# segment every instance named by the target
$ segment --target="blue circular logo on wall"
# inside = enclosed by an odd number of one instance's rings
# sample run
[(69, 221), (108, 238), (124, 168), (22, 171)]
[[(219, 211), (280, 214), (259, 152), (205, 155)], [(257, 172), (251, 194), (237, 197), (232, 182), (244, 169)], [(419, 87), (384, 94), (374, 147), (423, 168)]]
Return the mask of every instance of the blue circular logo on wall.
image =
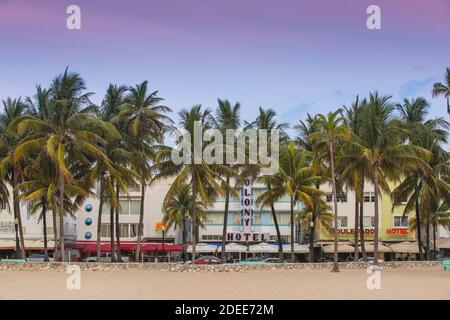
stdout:
[(93, 210), (93, 206), (91, 204), (87, 204), (85, 207), (85, 209), (87, 212), (91, 212)]
[(90, 232), (86, 232), (85, 234), (85, 238), (88, 239), (88, 240), (92, 238), (92, 233)]
[(88, 226), (90, 226), (92, 223), (93, 222), (91, 218), (86, 218), (85, 220), (85, 224)]

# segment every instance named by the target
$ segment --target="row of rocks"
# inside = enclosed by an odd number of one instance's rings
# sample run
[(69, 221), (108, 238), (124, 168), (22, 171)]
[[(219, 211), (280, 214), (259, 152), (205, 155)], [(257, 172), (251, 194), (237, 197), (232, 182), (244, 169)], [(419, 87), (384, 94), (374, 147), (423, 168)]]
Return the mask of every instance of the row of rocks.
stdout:
[[(189, 265), (170, 263), (88, 263), (84, 262), (78, 263), (63, 263), (53, 262), (49, 263), (29, 262), (2, 262), (0, 264), (0, 271), (54, 271), (65, 272), (69, 266), (79, 266), (80, 270), (85, 271), (122, 271), (126, 270), (145, 271), (190, 272), (236, 272), (256, 270), (284, 270), (303, 269), (316, 270), (331, 269), (333, 264), (329, 262), (327, 263), (295, 263), (273, 264), (255, 264), (251, 265), (233, 264), (209, 265)], [(438, 265), (442, 265), (442, 262), (436, 261), (397, 261), (393, 262), (380, 262), (380, 269), (415, 268), (428, 267)], [(365, 262), (344, 262), (339, 264), (340, 268), (345, 269), (365, 269), (372, 264)]]

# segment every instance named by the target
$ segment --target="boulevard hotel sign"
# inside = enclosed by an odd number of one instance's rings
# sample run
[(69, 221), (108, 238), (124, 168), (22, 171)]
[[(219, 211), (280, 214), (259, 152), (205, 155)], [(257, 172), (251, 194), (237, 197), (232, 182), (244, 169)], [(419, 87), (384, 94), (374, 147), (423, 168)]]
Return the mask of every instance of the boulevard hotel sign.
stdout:
[(244, 185), (241, 189), (241, 203), (242, 207), (241, 216), (240, 232), (235, 232), (227, 233), (226, 241), (230, 242), (265, 242), (270, 240), (270, 233), (255, 233), (254, 226), (254, 209), (253, 211), (254, 198), (252, 185), (252, 181), (248, 178), (244, 180)]

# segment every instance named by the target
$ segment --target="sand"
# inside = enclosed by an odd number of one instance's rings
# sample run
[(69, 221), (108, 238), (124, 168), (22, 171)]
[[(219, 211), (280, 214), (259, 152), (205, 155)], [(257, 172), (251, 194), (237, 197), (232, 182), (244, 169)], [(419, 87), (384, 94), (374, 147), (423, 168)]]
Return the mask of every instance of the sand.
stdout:
[(156, 271), (81, 272), (81, 290), (69, 290), (66, 285), (68, 274), (61, 272), (32, 272), (0, 271), (0, 299), (168, 299), (172, 300), (185, 299), (445, 299), (450, 300), (450, 272), (444, 272), (441, 266), (424, 268), (381, 270), (381, 289), (368, 290), (366, 282), (368, 276), (365, 270), (343, 270), (339, 273), (334, 273), (324, 270), (279, 270), (251, 271), (231, 273), (184, 273)]

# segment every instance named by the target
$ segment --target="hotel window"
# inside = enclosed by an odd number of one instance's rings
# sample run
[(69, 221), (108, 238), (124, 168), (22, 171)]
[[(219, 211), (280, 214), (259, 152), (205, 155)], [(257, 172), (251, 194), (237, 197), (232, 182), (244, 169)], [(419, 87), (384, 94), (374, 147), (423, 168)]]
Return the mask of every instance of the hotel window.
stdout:
[(240, 225), (241, 221), (241, 213), (239, 212), (233, 212), (233, 224), (236, 225)]
[(110, 213), (110, 208), (109, 203), (104, 202), (103, 204), (102, 211), (102, 215), (109, 215)]
[[(120, 236), (126, 238), (132, 237), (131, 238), (138, 236), (137, 235), (138, 224), (134, 224), (123, 223), (119, 224), (119, 228)], [(110, 237), (110, 224), (102, 224), (101, 229), (101, 237)]]
[(222, 235), (202, 235), (202, 240), (205, 241), (221, 241), (222, 239)]
[(207, 216), (205, 223), (207, 225), (212, 225), (223, 224), (223, 218), (224, 213), (220, 212), (209, 212), (208, 211)]
[(348, 227), (348, 217), (344, 216), (340, 217), (338, 217), (338, 227), (344, 228)]
[(110, 224), (102, 224), (101, 227), (101, 234), (100, 232), (101, 237), (110, 237)]
[(363, 217), (363, 227), (365, 227), (370, 228), (375, 226), (375, 221), (374, 217), (370, 217), (370, 216), (368, 217)]
[(259, 211), (254, 211), (253, 222), (254, 225), (260, 225), (261, 223), (261, 212)]
[(126, 215), (139, 215), (140, 211), (141, 200), (139, 199), (122, 199), (120, 200), (121, 210), (121, 214)]
[(0, 200), (0, 210), (6, 210), (7, 205), (5, 204), (7, 203)]
[[(341, 192), (342, 193), (337, 193), (337, 201), (340, 202), (347, 202), (347, 193)], [(332, 202), (333, 200), (333, 194), (331, 193), (326, 193), (326, 202)]]
[(408, 218), (408, 216), (394, 216), (394, 227), (401, 228), (405, 228), (409, 227)]
[[(279, 225), (289, 225), (290, 223), (290, 212), (276, 212), (277, 221)], [(272, 225), (274, 225), (274, 222), (272, 214), (270, 212), (270, 220)]]
[(53, 227), (46, 227), (46, 231), (48, 236), (50, 236), (54, 235), (54, 231)]
[(129, 237), (129, 224), (119, 224), (120, 228), (120, 236), (123, 237)]
[[(286, 236), (282, 235), (281, 237), (281, 241), (284, 242), (290, 242), (289, 239), (290, 241), (290, 236)], [(278, 241), (278, 239), (277, 235), (271, 235), (270, 238), (271, 241)]]
[(133, 200), (129, 200), (129, 208), (130, 206), (129, 213), (131, 215), (138, 215), (140, 214), (140, 210), (141, 200), (139, 199), (131, 199)]
[(138, 224), (130, 224), (130, 237), (137, 237), (138, 229)]
[(375, 196), (374, 192), (364, 192), (364, 202), (375, 202)]

